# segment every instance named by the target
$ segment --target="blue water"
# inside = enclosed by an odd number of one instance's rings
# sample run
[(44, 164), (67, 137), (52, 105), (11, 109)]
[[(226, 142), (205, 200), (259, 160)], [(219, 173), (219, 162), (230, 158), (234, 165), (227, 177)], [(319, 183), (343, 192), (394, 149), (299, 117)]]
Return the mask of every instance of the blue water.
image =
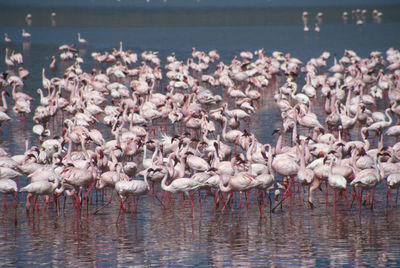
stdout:
[[(355, 210), (325, 207), (323, 194), (319, 194), (320, 205), (312, 211), (295, 196), (291, 209), (287, 206), (273, 214), (265, 211), (260, 218), (257, 205), (251, 204), (248, 211), (235, 209), (222, 213), (218, 210), (214, 214), (212, 199), (204, 199), (201, 207), (196, 203), (194, 218), (189, 216), (189, 207), (182, 213), (182, 202), (178, 198), (166, 209), (162, 209), (156, 199), (151, 201), (148, 196), (141, 198), (137, 218), (130, 212), (116, 225), (119, 205), (117, 199), (99, 215), (89, 215), (78, 218), (73, 215), (71, 200), (67, 201), (64, 213), (58, 217), (52, 207), (37, 214), (25, 214), (25, 196), (19, 196), (18, 221), (14, 222), (10, 198), (8, 212), (0, 211), (0, 264), (7, 266), (157, 266), (235, 267), (340, 266), (400, 266), (400, 232), (398, 208), (390, 209), (385, 208), (384, 184), (378, 190), (378, 210), (363, 210), (361, 216)], [(158, 51), (164, 66), (166, 56), (175, 52), (178, 59), (186, 61), (191, 55), (192, 47), (205, 51), (217, 49), (226, 65), (243, 50), (254, 51), (264, 47), (266, 56), (277, 50), (290, 54), (304, 62), (326, 51), (342, 56), (345, 49), (351, 49), (364, 58), (373, 50), (385, 52), (390, 46), (398, 49), (400, 41), (400, 3), (391, 0), (315, 1), (274, 0), (268, 1), (166, 1), (107, 1), (35, 1), (0, 1), (0, 34), (7, 33), (13, 41), (11, 48), (24, 54), (24, 67), (32, 72), (23, 89), (29, 94), (37, 97), (34, 104), (38, 104), (37, 88), (41, 87), (41, 70), (46, 67), (48, 78), (61, 75), (61, 68), (53, 74), (48, 68), (51, 56), (56, 55), (59, 45), (77, 43), (78, 31), (89, 43), (78, 53), (85, 61), (82, 67), (87, 73), (93, 68), (92, 51), (104, 52), (119, 47), (119, 41), (123, 42), (124, 49), (129, 49), (139, 54), (144, 50)], [(276, 137), (271, 136), (272, 129), (281, 126), (280, 117), (272, 99), (273, 85), (271, 92), (267, 92), (250, 127), (262, 142), (275, 142)], [(31, 134), (32, 113), (21, 128), (18, 116), (11, 113), (13, 118), (10, 137), (6, 127), (1, 133), (1, 145), (13, 155), (25, 151), (24, 139), (36, 144), (38, 139)], [(344, 24), (341, 14), (356, 8), (367, 8), (368, 16), (364, 25), (357, 25), (352, 17)], [(310, 11), (310, 32), (304, 33), (300, 16), (305, 9)], [(319, 10), (325, 12), (320, 33), (314, 32), (314, 17)], [(371, 12), (376, 8), (383, 12), (382, 23), (372, 21)], [(102, 204), (101, 200), (109, 200), (97, 193), (90, 211)], [(30, 42), (23, 41), (20, 32), (23, 27), (33, 36)], [(27, 13), (32, 13), (32, 26), (26, 26), (25, 17)], [(50, 14), (54, 10), (57, 14), (55, 27), (51, 25)], [(271, 83), (282, 84), (284, 77), (276, 77)], [(7, 70), (2, 59), (0, 71)], [(0, 49), (3, 53), (6, 46), (2, 40)], [(26, 184), (26, 179), (21, 177), (21, 183)]]

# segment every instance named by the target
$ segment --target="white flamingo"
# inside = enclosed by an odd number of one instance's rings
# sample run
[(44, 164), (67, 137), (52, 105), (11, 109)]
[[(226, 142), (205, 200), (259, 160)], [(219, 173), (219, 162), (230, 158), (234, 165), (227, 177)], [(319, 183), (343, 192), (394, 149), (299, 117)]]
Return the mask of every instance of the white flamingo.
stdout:
[[(33, 182), (24, 187), (20, 189), (20, 192), (26, 192), (31, 194), (36, 197), (34, 205), (34, 207), (37, 202), (38, 197), (42, 195), (48, 195), (53, 194), (55, 190), (58, 186), (59, 184), (59, 180), (57, 176), (53, 176), (55, 177), (49, 177), (47, 181), (42, 180), (40, 181)], [(29, 210), (30, 208), (30, 201), (29, 203), (27, 199), (27, 204), (26, 209)], [(35, 209), (35, 207), (32, 208)]]
[(150, 191), (150, 187), (148, 182), (147, 179), (147, 171), (144, 175), (144, 180), (121, 180), (115, 183), (115, 189), (122, 201), (130, 195), (138, 196), (146, 194)]
[(81, 38), (81, 36), (79, 32), (78, 32), (77, 36), (78, 34), (78, 40), (79, 44), (84, 45), (88, 44), (87, 43), (87, 40), (83, 38)]

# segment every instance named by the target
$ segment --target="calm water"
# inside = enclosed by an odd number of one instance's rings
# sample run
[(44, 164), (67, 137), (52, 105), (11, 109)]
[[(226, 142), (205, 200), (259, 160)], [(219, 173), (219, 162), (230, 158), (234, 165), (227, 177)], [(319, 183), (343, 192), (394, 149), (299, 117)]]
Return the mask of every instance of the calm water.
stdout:
[[(364, 207), (359, 215), (355, 205), (350, 211), (346, 204), (333, 209), (331, 201), (326, 207), (323, 194), (318, 193), (318, 207), (312, 211), (302, 202), (299, 194), (271, 215), (266, 208), (260, 215), (253, 191), (248, 197), (249, 208), (242, 207), (239, 211), (238, 196), (232, 209), (221, 212), (221, 207), (214, 213), (212, 200), (209, 196), (199, 204), (196, 198), (194, 218), (190, 216), (188, 207), (183, 211), (180, 196), (166, 203), (166, 209), (161, 208), (159, 202), (146, 196), (141, 198), (137, 218), (130, 212), (117, 223), (119, 203), (115, 201), (96, 216), (91, 213), (110, 196), (95, 195), (88, 215), (73, 215), (71, 201), (67, 200), (65, 209), (58, 218), (52, 206), (47, 211), (42, 208), (38, 214), (26, 214), (24, 208), (25, 196), (20, 196), (16, 223), (10, 198), (8, 211), (0, 210), (0, 264), (7, 266), (141, 266), (236, 266), (240, 267), (287, 266), (400, 266), (400, 217), (398, 208), (385, 208), (384, 184), (377, 189), (378, 209), (371, 211)], [(316, 1), (294, 1), (229, 1), (230, 7), (222, 8), (229, 2), (195, 1), (152, 1), (148, 3), (140, 1), (55, 1), (40, 1), (40, 7), (28, 1), (19, 0), (12, 3), (0, 3), (0, 34), (6, 32), (13, 41), (12, 48), (24, 55), (24, 66), (31, 72), (24, 89), (34, 97), (37, 88), (41, 87), (41, 69), (46, 68), (48, 77), (61, 76), (61, 70), (52, 74), (48, 69), (51, 56), (57, 53), (58, 45), (77, 43), (77, 31), (90, 43), (78, 53), (86, 60), (82, 68), (88, 72), (94, 67), (90, 54), (94, 51), (110, 51), (123, 41), (124, 47), (140, 54), (144, 50), (159, 51), (159, 56), (165, 65), (165, 57), (174, 51), (180, 61), (190, 57), (192, 47), (206, 51), (217, 48), (223, 62), (228, 63), (243, 50), (265, 49), (267, 56), (277, 49), (305, 61), (326, 51), (342, 56), (345, 49), (352, 49), (364, 58), (373, 50), (384, 51), (390, 47), (398, 49), (400, 38), (400, 5), (395, 1), (324, 1), (323, 5)], [(280, 117), (272, 99), (273, 89), (282, 83), (282, 76), (271, 80), (271, 85), (260, 104), (260, 111), (253, 116), (251, 128), (262, 142), (274, 143), (276, 138), (271, 136), (271, 129), (281, 126)], [(31, 132), (32, 114), (23, 126), (16, 115), (10, 112), (13, 118), (10, 137), (5, 126), (1, 134), (1, 143), (12, 155), (25, 151), (24, 139), (34, 144), (38, 142)], [(356, 8), (367, 8), (368, 14), (365, 25), (357, 26), (350, 15), (348, 23), (343, 23), (341, 13)], [(319, 10), (325, 12), (320, 34), (313, 31), (314, 17)], [(309, 10), (311, 32), (304, 33), (301, 18), (302, 10)], [(374, 22), (370, 13), (375, 8), (383, 12), (382, 23)], [(20, 33), (22, 27), (32, 34), (32, 42), (24, 42)], [(33, 19), (32, 27), (26, 25), (24, 16), (31, 12)], [(50, 21), (50, 14), (54, 10), (57, 14), (55, 24)], [(0, 62), (0, 70), (6, 70), (4, 60)], [(55, 124), (52, 129), (54, 134), (60, 131)], [(1, 41), (0, 50), (4, 53), (5, 43)], [(316, 101), (315, 111), (323, 111)], [(22, 178), (21, 183), (26, 185), (26, 179)]]

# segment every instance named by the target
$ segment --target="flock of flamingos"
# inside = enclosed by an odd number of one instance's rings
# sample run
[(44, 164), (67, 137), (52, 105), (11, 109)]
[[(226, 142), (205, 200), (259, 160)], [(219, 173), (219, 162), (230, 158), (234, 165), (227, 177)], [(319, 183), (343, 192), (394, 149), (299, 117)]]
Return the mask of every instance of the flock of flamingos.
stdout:
[[(172, 53), (163, 64), (157, 52), (145, 51), (139, 55), (122, 47), (101, 53), (92, 53), (94, 68), (87, 73), (81, 67), (83, 60), (76, 50), (87, 42), (78, 34), (78, 46), (62, 45), (50, 64), (42, 70), (42, 89), (37, 89), (37, 95), (32, 92), (24, 92), (24, 84), (30, 72), (23, 68), (23, 55), (11, 49), (10, 40), (6, 36), (5, 62), (7, 69), (2, 74), (0, 80), (2, 103), (0, 110), (0, 123), (5, 136), (11, 113), (20, 115), (22, 120), (33, 117), (35, 124), (32, 130), (37, 136), (37, 145), (27, 146), (25, 154), (11, 155), (0, 147), (0, 192), (3, 196), (3, 210), (7, 207), (6, 195), (14, 195), (13, 205), (17, 206), (17, 192), (26, 193), (26, 210), (38, 210), (41, 202), (46, 207), (51, 201), (58, 212), (60, 195), (73, 201), (74, 211), (88, 210), (93, 191), (108, 191), (110, 198), (97, 212), (114, 200), (120, 201), (120, 213), (126, 211), (126, 202), (134, 199), (136, 212), (139, 196), (148, 195), (158, 199), (161, 207), (166, 208), (173, 195), (183, 194), (182, 202), (189, 201), (193, 210), (196, 193), (200, 201), (207, 196), (214, 199), (214, 209), (225, 209), (239, 198), (241, 206), (243, 196), (253, 192), (262, 213), (269, 201), (271, 211), (299, 192), (307, 206), (311, 209), (325, 201), (335, 206), (344, 199), (350, 210), (354, 201), (359, 206), (375, 207), (374, 189), (379, 183), (387, 186), (387, 204), (393, 205), (390, 190), (400, 187), (400, 143), (396, 143), (400, 132), (400, 126), (395, 123), (400, 115), (400, 51), (391, 48), (384, 52), (372, 51), (368, 57), (362, 58), (351, 50), (346, 50), (340, 58), (327, 52), (306, 62), (277, 51), (268, 56), (263, 49), (253, 52), (243, 51), (228, 64), (221, 61), (218, 51), (199, 51), (193, 48), (191, 58), (181, 61)], [(270, 85), (278, 76), (285, 82), (273, 89), (272, 95), (281, 115), (281, 127), (272, 132), (278, 136), (275, 144), (264, 144), (258, 141), (249, 124), (253, 113), (257, 113), (260, 101)], [(49, 79), (46, 75), (60, 67), (59, 60), (64, 66), (62, 76)], [(56, 134), (50, 127), (57, 118), (62, 118), (63, 126)], [(322, 100), (325, 116), (317, 116), (313, 107)], [(19, 185), (18, 177), (27, 175), (27, 185)], [(38, 101), (38, 107), (30, 107), (34, 98)], [(323, 190), (322, 198), (316, 199), (315, 194)], [(329, 200), (328, 192), (335, 193)], [(23, 31), (24, 38), (30, 37)]]

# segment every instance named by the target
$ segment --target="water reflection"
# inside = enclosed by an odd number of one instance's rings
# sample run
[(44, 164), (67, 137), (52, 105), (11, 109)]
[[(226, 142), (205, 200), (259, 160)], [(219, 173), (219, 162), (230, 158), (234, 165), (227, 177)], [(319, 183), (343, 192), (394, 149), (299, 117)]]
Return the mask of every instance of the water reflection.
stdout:
[[(263, 217), (258, 217), (258, 208), (250, 205), (248, 212), (244, 209), (239, 213), (238, 209), (214, 212), (208, 209), (196, 212), (194, 218), (190, 216), (187, 208), (183, 213), (181, 205), (163, 209), (154, 202), (150, 211), (148, 200), (142, 200), (142, 208), (135, 219), (134, 213), (129, 213), (116, 225), (118, 203), (106, 209), (103, 214), (86, 216), (75, 218), (67, 214), (57, 217), (54, 208), (50, 207), (47, 211), (41, 210), (27, 216), (22, 207), (18, 208), (18, 221), (16, 225), (11, 219), (12, 210), (0, 220), (0, 256), (4, 264), (28, 265), (38, 263), (51, 265), (86, 266), (123, 264), (137, 266), (144, 264), (160, 266), (176, 265), (208, 265), (216, 267), (232, 266), (237, 267), (248, 267), (261, 265), (276, 266), (294, 265), (305, 267), (320, 265), (346, 265), (359, 266), (370, 265), (377, 266), (398, 265), (400, 254), (397, 249), (400, 245), (398, 214), (396, 210), (386, 213), (385, 211), (366, 213), (359, 216), (350, 211), (337, 210), (334, 214), (331, 208), (322, 208), (311, 211), (305, 208), (294, 199), (292, 203), (292, 208), (272, 214), (265, 211)], [(212, 200), (206, 200), (203, 208), (212, 207)], [(20, 241), (20, 236), (24, 236), (24, 242)], [(44, 256), (36, 252), (47, 252)], [(17, 258), (21, 253), (23, 257)]]
[(24, 41), (22, 44), (22, 48), (24, 55), (29, 55), (29, 54), (31, 47), (31, 40), (26, 40), (28, 41)]

